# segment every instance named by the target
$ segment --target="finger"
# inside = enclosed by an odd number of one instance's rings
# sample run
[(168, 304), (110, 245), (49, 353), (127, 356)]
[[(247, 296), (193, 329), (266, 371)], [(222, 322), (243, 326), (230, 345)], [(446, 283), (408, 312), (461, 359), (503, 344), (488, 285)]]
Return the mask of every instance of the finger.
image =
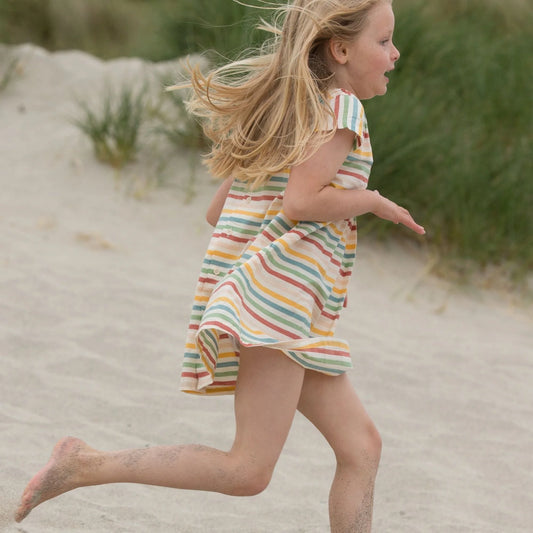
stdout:
[(419, 234), (425, 234), (425, 230), (423, 226), (417, 224), (410, 214), (407, 211), (407, 215), (403, 218), (403, 220), (398, 221), (400, 222), (407, 227), (412, 230)]
[(404, 225), (418, 234), (423, 235), (426, 233), (424, 227), (418, 224), (413, 220), (412, 220), (408, 222), (410, 223), (403, 223)]

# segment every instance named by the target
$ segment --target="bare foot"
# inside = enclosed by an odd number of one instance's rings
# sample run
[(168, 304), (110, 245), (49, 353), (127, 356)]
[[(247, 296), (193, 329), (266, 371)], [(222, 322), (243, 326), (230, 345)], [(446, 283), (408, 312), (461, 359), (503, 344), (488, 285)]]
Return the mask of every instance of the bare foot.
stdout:
[(82, 441), (72, 437), (62, 438), (55, 446), (48, 462), (30, 481), (25, 489), (15, 516), (16, 522), (21, 522), (31, 511), (35, 507), (41, 503), (80, 486), (78, 476), (80, 472), (80, 452), (92, 450)]

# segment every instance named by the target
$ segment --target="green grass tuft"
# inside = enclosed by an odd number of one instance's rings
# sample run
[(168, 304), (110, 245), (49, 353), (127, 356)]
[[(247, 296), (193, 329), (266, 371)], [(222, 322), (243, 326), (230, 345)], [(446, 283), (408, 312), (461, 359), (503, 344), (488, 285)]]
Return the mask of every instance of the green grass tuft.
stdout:
[(16, 72), (19, 64), (19, 57), (10, 57), (8, 56), (6, 66), (0, 70), (0, 92), (6, 89)]
[(101, 161), (109, 164), (118, 170), (128, 163), (134, 160), (139, 148), (139, 132), (144, 119), (146, 109), (144, 91), (140, 89), (136, 94), (129, 86), (125, 85), (116, 94), (108, 88), (104, 94), (101, 107), (96, 110), (83, 100), (78, 102), (82, 112), (81, 116), (74, 120), (74, 124), (91, 140), (96, 157)]

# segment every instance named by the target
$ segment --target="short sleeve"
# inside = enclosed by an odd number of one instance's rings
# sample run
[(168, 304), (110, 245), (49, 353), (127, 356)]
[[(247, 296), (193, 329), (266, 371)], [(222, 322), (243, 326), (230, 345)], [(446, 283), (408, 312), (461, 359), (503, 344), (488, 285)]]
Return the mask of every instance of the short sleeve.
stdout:
[(348, 129), (356, 133), (357, 137), (357, 144), (360, 145), (363, 139), (366, 126), (366, 121), (363, 106), (357, 97), (353, 94), (341, 89), (335, 89), (331, 94), (329, 102), (335, 118), (330, 117), (328, 121), (328, 130), (335, 129)]

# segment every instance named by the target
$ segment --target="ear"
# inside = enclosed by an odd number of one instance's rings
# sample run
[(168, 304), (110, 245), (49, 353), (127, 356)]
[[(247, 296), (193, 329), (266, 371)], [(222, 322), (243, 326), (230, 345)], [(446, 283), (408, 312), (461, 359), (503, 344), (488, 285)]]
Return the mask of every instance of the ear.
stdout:
[(348, 51), (345, 43), (337, 39), (332, 38), (328, 43), (328, 48), (332, 58), (337, 63), (343, 65), (347, 62), (348, 58)]

